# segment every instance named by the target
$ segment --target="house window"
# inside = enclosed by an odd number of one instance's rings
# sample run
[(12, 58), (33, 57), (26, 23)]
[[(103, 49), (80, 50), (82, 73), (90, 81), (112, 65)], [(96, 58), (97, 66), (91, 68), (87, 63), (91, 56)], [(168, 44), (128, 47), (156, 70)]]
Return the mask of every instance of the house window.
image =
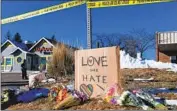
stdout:
[(171, 56), (171, 62), (173, 63), (177, 63), (177, 56)]
[(17, 57), (17, 63), (21, 63), (22, 62), (22, 58), (21, 57)]
[(4, 65), (4, 57), (2, 55), (1, 64), (2, 65)]
[(41, 57), (40, 64), (46, 64), (46, 57)]
[(31, 60), (32, 59), (28, 58), (28, 64), (31, 64)]
[(1, 64), (2, 65), (4, 65), (4, 59), (2, 59)]
[(171, 56), (171, 60), (177, 60), (176, 56)]
[(39, 63), (39, 60), (36, 56), (35, 58), (34, 61), (35, 59), (34, 63), (37, 64)]
[(12, 65), (12, 59), (10, 58), (6, 58), (6, 65)]

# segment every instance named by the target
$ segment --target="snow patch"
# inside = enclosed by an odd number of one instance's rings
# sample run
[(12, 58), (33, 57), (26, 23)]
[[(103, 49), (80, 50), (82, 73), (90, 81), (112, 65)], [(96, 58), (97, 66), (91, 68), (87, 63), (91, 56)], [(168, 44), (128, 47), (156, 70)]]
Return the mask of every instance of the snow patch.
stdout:
[(121, 64), (121, 68), (154, 68), (163, 69), (167, 69), (167, 71), (172, 71), (177, 72), (177, 64), (171, 63), (155, 62), (157, 61), (151, 60), (142, 60), (141, 56), (140, 58), (140, 53), (137, 54), (137, 58), (134, 58), (129, 55), (130, 54), (125, 53), (125, 51), (120, 51), (120, 58)]
[(177, 100), (165, 100), (166, 104), (169, 105), (173, 105), (177, 106)]

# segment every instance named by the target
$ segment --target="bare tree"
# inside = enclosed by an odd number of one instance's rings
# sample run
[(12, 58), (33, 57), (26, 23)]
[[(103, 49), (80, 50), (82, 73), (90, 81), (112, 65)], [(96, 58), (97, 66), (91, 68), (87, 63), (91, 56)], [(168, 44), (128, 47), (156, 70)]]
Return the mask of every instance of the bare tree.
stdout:
[(132, 57), (136, 58), (137, 56), (137, 47), (136, 49), (137, 45), (136, 39), (134, 39), (134, 37), (130, 35), (126, 34), (125, 34), (121, 36), (122, 40), (122, 44), (121, 48), (123, 51), (124, 49), (126, 53), (127, 53)]
[(124, 34), (117, 33), (115, 34), (95, 34), (95, 40), (92, 42), (94, 46), (97, 42), (99, 42), (101, 47), (119, 46), (120, 46), (120, 48), (130, 55), (130, 56), (135, 57), (137, 56), (137, 52), (139, 52), (141, 53), (141, 57), (143, 58), (143, 54), (149, 49), (154, 47), (155, 45), (155, 38), (153, 34), (149, 33), (144, 29), (140, 29), (136, 30), (133, 30), (128, 33)]
[(122, 43), (122, 39), (120, 38), (121, 36), (120, 37), (121, 34), (116, 33), (114, 34), (95, 34), (95, 38), (96, 37), (94, 41), (93, 40), (93, 45), (94, 45), (98, 42), (99, 42), (101, 47), (107, 47), (116, 46), (120, 46)]
[(144, 29), (140, 29), (138, 30), (134, 30), (130, 32), (130, 33), (136, 41), (137, 46), (136, 44), (137, 49), (141, 54), (142, 59), (143, 58), (143, 54), (148, 50), (155, 47), (155, 38), (153, 34), (149, 33)]
[(116, 33), (114, 34), (98, 34), (94, 35), (96, 36), (96, 38), (93, 43), (94, 44), (98, 42), (101, 44), (101, 47), (107, 47), (116, 46), (120, 46), (121, 51), (122, 50), (125, 50), (126, 53), (129, 53), (130, 56), (135, 57), (136, 57), (137, 50), (136, 49), (136, 40), (133, 40), (135, 39), (131, 36), (127, 34), (122, 34)]

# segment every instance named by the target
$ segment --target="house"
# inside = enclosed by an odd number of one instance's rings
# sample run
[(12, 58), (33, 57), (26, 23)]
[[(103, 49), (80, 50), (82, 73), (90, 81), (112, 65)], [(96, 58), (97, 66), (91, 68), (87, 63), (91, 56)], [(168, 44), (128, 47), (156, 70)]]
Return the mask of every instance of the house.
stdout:
[[(33, 54), (28, 51), (28, 48), (25, 43), (20, 43), (15, 41), (7, 40), (2, 44), (1, 49), (2, 59), (1, 66), (1, 70), (4, 71), (9, 71), (7, 72), (11, 71), (16, 72), (21, 71), (21, 65), (24, 59), (26, 59), (29, 64), (31, 62), (31, 58)], [(27, 64), (27, 68), (28, 70), (31, 69), (31, 66), (28, 64)]]
[(177, 31), (172, 31), (170, 32), (157, 32), (156, 35), (156, 60), (158, 61), (172, 63), (176, 63), (177, 65)]
[(56, 43), (57, 45), (57, 42), (53, 40), (49, 39), (42, 37), (44, 38), (42, 38), (32, 46), (29, 50), (29, 52), (33, 53), (34, 54), (32, 58), (32, 60), (33, 60), (31, 64), (32, 64), (32, 69), (30, 70), (39, 70), (39, 66), (42, 64), (45, 66), (47, 66), (47, 61), (50, 60), (52, 53), (53, 48)]
[[(21, 71), (21, 63), (22, 65), (24, 58), (26, 61), (27, 70), (29, 70), (38, 71), (41, 64), (45, 66), (44, 68), (47, 69), (47, 60), (48, 62), (51, 58), (53, 49), (58, 42), (54, 40), (43, 37), (34, 44), (29, 42), (21, 43), (16, 42), (14, 41), (8, 40), (3, 43), (1, 47), (2, 59), (1, 66), (1, 70), (9, 72), (9, 71), (13, 72), (17, 72)], [(65, 44), (65, 46), (69, 48), (71, 51), (75, 51), (77, 49), (75, 48)]]

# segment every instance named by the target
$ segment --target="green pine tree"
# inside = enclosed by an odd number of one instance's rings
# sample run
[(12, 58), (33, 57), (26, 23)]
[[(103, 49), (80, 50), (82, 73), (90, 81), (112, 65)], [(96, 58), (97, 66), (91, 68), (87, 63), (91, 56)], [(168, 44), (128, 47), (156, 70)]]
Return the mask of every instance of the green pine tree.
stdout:
[(20, 42), (21, 44), (22, 40), (20, 34), (17, 32), (14, 36), (13, 40), (17, 42)]

